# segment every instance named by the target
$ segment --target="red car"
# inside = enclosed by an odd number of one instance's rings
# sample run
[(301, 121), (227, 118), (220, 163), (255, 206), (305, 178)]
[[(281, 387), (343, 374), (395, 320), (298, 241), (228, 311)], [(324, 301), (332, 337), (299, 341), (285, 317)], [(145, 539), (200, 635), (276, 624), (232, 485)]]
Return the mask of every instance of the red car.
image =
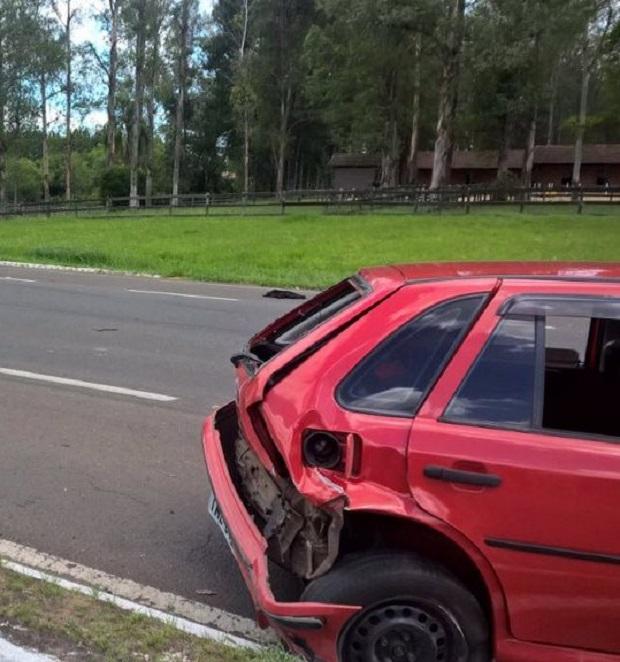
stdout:
[[(211, 513), (225, 534), (251, 592), (261, 624), (272, 626), (296, 651), (316, 660), (353, 662), (620, 661), (620, 264), (462, 263), (370, 268), (315, 297), (253, 337), (245, 352), (234, 357), (239, 397), (205, 421), (204, 449), (213, 491)], [(285, 594), (270, 580), (274, 563), (298, 579), (299, 589)]]

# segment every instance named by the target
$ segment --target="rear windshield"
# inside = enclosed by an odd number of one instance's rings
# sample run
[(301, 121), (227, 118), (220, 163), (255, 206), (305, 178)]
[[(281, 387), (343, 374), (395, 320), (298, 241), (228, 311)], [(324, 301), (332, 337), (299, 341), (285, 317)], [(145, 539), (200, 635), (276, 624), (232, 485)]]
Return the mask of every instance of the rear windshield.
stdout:
[(267, 360), (283, 349), (293, 344), (327, 320), (332, 318), (354, 302), (362, 298), (364, 286), (362, 282), (355, 279), (349, 279), (338, 284), (319, 294), (276, 322), (263, 333), (258, 335), (251, 343), (251, 352), (263, 361)]

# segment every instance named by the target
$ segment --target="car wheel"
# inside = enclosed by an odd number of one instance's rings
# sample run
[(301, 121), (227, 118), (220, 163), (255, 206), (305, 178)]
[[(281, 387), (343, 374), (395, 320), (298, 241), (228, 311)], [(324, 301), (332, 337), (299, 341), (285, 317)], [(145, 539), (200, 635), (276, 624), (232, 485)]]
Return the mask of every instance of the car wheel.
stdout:
[(339, 638), (340, 658), (342, 662), (488, 662), (490, 658), (488, 625), (478, 601), (459, 581), (437, 566), (410, 553), (386, 553), (347, 556), (328, 573), (310, 583), (302, 594), (301, 601), (361, 605), (364, 609), (346, 625)]

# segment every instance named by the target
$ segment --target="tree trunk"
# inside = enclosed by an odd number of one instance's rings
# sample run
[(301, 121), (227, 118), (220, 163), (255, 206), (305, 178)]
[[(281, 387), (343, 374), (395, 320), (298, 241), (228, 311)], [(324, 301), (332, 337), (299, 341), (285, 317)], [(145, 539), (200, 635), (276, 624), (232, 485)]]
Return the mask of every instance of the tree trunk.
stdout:
[(590, 78), (591, 74), (587, 56), (587, 50), (584, 44), (584, 50), (582, 60), (582, 75), (579, 116), (575, 134), (574, 163), (573, 167), (572, 182), (573, 186), (581, 186), (581, 170), (583, 154), (583, 144), (587, 114), (587, 107)]
[(286, 161), (286, 152), (288, 145), (289, 121), (292, 102), (292, 86), (289, 81), (281, 91), (280, 106), (280, 124), (278, 133), (276, 171), (276, 191), (280, 196), (284, 190), (284, 181)]
[(180, 169), (184, 146), (183, 140), (184, 128), (184, 111), (187, 80), (187, 64), (188, 48), (190, 0), (182, 0), (181, 16), (179, 28), (179, 60), (177, 64), (178, 78), (178, 86), (177, 101), (175, 123), (175, 134), (172, 189), (172, 204), (176, 207), (178, 204)]
[(381, 182), (381, 186), (386, 187), (395, 187), (398, 183), (398, 168), (399, 154), (397, 112), (396, 105), (397, 101), (396, 97), (397, 93), (398, 75), (394, 70), (389, 77), (389, 86), (387, 92), (387, 97), (389, 100), (389, 116), (386, 120), (384, 133), (382, 163)]
[(50, 180), (49, 169), (49, 155), (48, 132), (47, 107), (47, 81), (45, 73), (42, 73), (40, 77), (41, 116), (42, 122), (42, 179), (44, 199), (46, 203), (50, 201), (50, 189), (49, 184)]
[(547, 130), (547, 138), (546, 140), (548, 146), (554, 143), (554, 130), (555, 110), (557, 95), (559, 72), (559, 63), (553, 71), (550, 83)]
[(248, 193), (250, 187), (249, 182), (250, 156), (250, 131), (249, 112), (246, 106), (243, 111), (243, 133), (244, 137), (243, 158), (244, 193)]
[(152, 206), (153, 184), (154, 143), (154, 131), (155, 105), (152, 93), (147, 101), (147, 127), (148, 135), (146, 149), (145, 197), (145, 203), (146, 207)]
[(146, 13), (146, 0), (139, 0), (137, 6), (136, 25), (135, 86), (130, 149), (130, 207), (139, 207), (138, 188), (138, 177), (140, 134), (142, 122), (144, 95), (144, 71), (145, 49)]
[[(2, 37), (3, 24), (0, 22), (0, 208), (6, 204), (6, 148), (5, 125), (5, 104), (4, 71), (4, 45)], [(2, 21), (2, 17), (0, 15), (0, 21)]]
[(537, 123), (538, 109), (534, 107), (529, 125), (523, 162), (521, 177), (523, 186), (527, 188), (530, 188), (532, 184), (532, 174), (534, 161), (536, 141)]
[(116, 152), (116, 127), (115, 114), (116, 98), (117, 76), (117, 67), (118, 55), (117, 51), (118, 35), (118, 16), (119, 0), (109, 0), (109, 7), (111, 19), (110, 28), (110, 41), (108, 71), (107, 117), (106, 147), (106, 164), (108, 168), (114, 164)]
[(407, 162), (407, 183), (412, 184), (416, 183), (418, 172), (417, 163), (419, 144), (420, 104), (421, 70), (421, 35), (415, 35), (414, 54), (415, 60), (414, 64), (413, 81), (412, 126), (411, 138), (409, 152)]
[(507, 115), (504, 116), (502, 132), (498, 153), (497, 171), (496, 178), (497, 182), (505, 181), (509, 173), (509, 161), (512, 133), (512, 119)]
[(450, 24), (448, 40), (444, 61), (440, 92), (440, 97), (433, 165), (433, 169), (430, 188), (435, 190), (448, 182), (453, 147), (454, 133), (454, 123), (458, 101), (458, 91), (464, 27), (465, 0), (452, 0), (452, 7), (450, 13)]
[(71, 0), (67, 0), (67, 14), (65, 27), (66, 47), (66, 116), (65, 129), (66, 133), (65, 152), (65, 197), (68, 202), (72, 199), (72, 140), (71, 131), (72, 109), (72, 56), (71, 25), (73, 17), (71, 9)]

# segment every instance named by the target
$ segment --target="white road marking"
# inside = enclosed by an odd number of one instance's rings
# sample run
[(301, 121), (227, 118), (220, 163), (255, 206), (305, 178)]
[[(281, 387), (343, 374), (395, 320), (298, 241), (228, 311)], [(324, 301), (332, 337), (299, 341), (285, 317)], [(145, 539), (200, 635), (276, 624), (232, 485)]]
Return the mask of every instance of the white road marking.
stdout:
[(58, 658), (45, 655), (15, 645), (0, 636), (0, 662), (59, 662)]
[(144, 278), (162, 279), (162, 275), (156, 274), (117, 270), (112, 269), (88, 267), (73, 267), (64, 265), (52, 264), (34, 263), (0, 260), (0, 266), (46, 270), (53, 270), (82, 273), (103, 274), (107, 274), (125, 276), (136, 276)]
[(232, 298), (211, 296), (164, 291), (145, 290), (131, 289), (127, 289), (128, 292), (141, 294), (162, 295), (173, 296), (185, 298), (196, 299), (213, 300), (217, 301), (238, 302), (240, 299)]
[(272, 644), (277, 641), (274, 635), (259, 629), (252, 620), (166, 592), (71, 562), (7, 540), (0, 539), (0, 564), (14, 571), (57, 583), (64, 582), (60, 586), (83, 593), (92, 597), (111, 602), (124, 609), (139, 610), (151, 610), (142, 612), (197, 635), (238, 646), (249, 647)]
[(66, 378), (31, 372), (29, 371), (4, 368), (0, 368), (0, 374), (12, 377), (16, 377), (56, 384), (83, 388), (144, 399), (162, 402), (171, 402), (179, 399), (168, 395), (121, 387), (103, 384), (88, 382), (77, 379)]
[(32, 279), (20, 278), (8, 276), (1, 276), (0, 280), (4, 280), (17, 282), (28, 283), (36, 283), (37, 281)]

